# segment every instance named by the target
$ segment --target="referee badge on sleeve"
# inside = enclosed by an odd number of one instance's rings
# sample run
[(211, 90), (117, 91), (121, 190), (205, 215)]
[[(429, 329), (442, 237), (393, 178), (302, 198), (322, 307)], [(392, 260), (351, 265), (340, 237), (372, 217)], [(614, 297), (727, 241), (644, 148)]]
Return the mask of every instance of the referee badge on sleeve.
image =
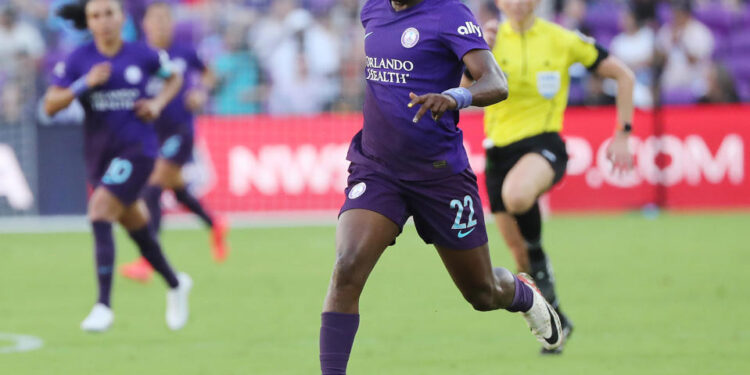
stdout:
[(553, 99), (560, 89), (561, 85), (561, 75), (559, 71), (546, 71), (537, 73), (537, 85), (538, 91), (541, 95), (547, 99)]

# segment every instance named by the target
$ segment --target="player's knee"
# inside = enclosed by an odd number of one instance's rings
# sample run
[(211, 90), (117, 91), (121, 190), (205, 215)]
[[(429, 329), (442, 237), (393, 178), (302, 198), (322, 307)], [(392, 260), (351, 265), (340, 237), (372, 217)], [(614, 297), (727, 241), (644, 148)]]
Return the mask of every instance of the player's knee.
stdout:
[(465, 299), (470, 303), (475, 310), (480, 311), (490, 311), (499, 309), (498, 301), (494, 287), (487, 285), (489, 286), (476, 288), (464, 294)]
[(341, 255), (337, 257), (331, 282), (332, 290), (346, 292), (346, 291), (355, 292), (362, 289), (363, 285), (363, 278), (360, 274), (358, 265), (353, 256)]
[(103, 221), (114, 222), (118, 220), (120, 213), (115, 205), (105, 199), (97, 199), (94, 197), (88, 206), (88, 210), (87, 215), (90, 221)]
[(528, 189), (516, 188), (511, 188), (503, 191), (503, 199), (506, 209), (509, 214), (521, 214), (527, 212), (533, 205), (536, 199), (536, 197), (528, 193)]

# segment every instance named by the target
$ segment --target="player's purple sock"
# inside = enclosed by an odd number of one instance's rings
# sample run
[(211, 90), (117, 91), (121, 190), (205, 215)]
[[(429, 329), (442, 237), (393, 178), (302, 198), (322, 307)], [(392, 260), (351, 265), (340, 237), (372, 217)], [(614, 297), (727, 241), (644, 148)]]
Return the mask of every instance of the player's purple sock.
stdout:
[(150, 226), (146, 224), (143, 228), (129, 232), (130, 236), (138, 246), (142, 255), (165, 280), (171, 288), (177, 287), (179, 283), (175, 274), (169, 264), (162, 251), (155, 234)]
[(184, 188), (180, 188), (174, 189), (174, 193), (177, 200), (186, 207), (192, 212), (200, 217), (209, 227), (213, 227), (213, 218), (205, 210), (200, 202)]
[(94, 221), (92, 224), (95, 243), (95, 260), (99, 291), (98, 302), (110, 307), (110, 295), (112, 283), (112, 276), (114, 265), (115, 250), (111, 223), (104, 221)]
[(514, 276), (515, 284), (515, 294), (513, 300), (511, 304), (507, 309), (508, 311), (513, 312), (526, 312), (532, 308), (533, 302), (533, 290), (529, 286), (524, 283), (516, 276)]
[(150, 220), (150, 224), (153, 229), (155, 233), (159, 233), (160, 229), (161, 222), (162, 216), (162, 212), (160, 204), (161, 200), (162, 188), (158, 186), (154, 185), (149, 185), (144, 189), (143, 196), (145, 202), (149, 211), (151, 219)]
[(322, 321), (320, 333), (320, 362), (322, 375), (342, 375), (346, 374), (346, 369), (354, 339), (359, 325), (359, 314), (351, 314), (332, 312), (326, 312), (322, 314)]

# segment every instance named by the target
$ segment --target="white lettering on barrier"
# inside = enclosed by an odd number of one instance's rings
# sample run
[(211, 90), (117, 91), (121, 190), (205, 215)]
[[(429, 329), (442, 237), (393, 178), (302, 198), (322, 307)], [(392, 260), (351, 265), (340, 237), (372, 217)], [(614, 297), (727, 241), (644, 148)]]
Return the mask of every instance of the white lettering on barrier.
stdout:
[(342, 191), (346, 184), (347, 168), (348, 162), (344, 159), (348, 148), (348, 144), (327, 144), (319, 148), (309, 144), (301, 145), (294, 150), (290, 145), (264, 145), (256, 153), (243, 146), (233, 147), (229, 152), (229, 188), (231, 193), (236, 196), (245, 196), (254, 188), (263, 195), (273, 195), (281, 193), (292, 195), (302, 195), (307, 188), (313, 194), (325, 194), (332, 190)]
[(26, 210), (31, 208), (34, 201), (34, 197), (13, 150), (10, 146), (4, 144), (0, 144), (0, 197), (6, 197), (11, 207), (17, 210)]
[[(712, 153), (701, 136), (690, 135), (683, 140), (675, 136), (650, 137), (643, 140), (631, 136), (630, 146), (635, 152), (637, 165), (632, 171), (619, 175), (612, 172), (612, 166), (605, 154), (610, 140), (601, 143), (594, 154), (594, 149), (586, 138), (571, 136), (565, 138), (569, 156), (568, 174), (572, 176), (582, 175), (590, 187), (599, 189), (603, 184), (624, 188), (637, 186), (645, 182), (652, 184), (664, 183), (668, 187), (684, 182), (695, 186), (704, 180), (712, 184), (718, 184), (725, 180), (736, 185), (744, 183), (744, 141), (738, 134), (728, 134), (722, 141), (716, 152)], [(245, 196), (254, 189), (261, 194), (269, 196), (278, 194), (299, 195), (306, 193), (325, 194), (343, 189), (346, 182), (348, 162), (344, 159), (349, 144), (328, 144), (318, 147), (311, 144), (305, 144), (295, 147), (283, 144), (265, 145), (256, 151), (243, 146), (236, 146), (229, 150), (229, 189), (234, 196)], [(476, 171), (483, 171), (484, 162), (482, 154), (472, 154), (470, 148), (466, 145), (472, 165)], [(656, 160), (659, 154), (667, 155), (669, 159), (668, 165), (659, 165)]]
[(696, 185), (700, 183), (701, 172), (707, 181), (714, 184), (719, 184), (726, 177), (731, 184), (738, 185), (744, 181), (744, 145), (743, 140), (738, 134), (729, 134), (724, 139), (713, 158), (703, 139), (696, 135), (686, 136), (685, 145), (686, 157), (687, 161), (685, 168), (685, 177), (687, 182), (692, 185)]
[[(739, 185), (743, 183), (745, 178), (744, 171), (745, 146), (742, 137), (736, 134), (727, 134), (714, 155), (712, 154), (703, 138), (697, 135), (689, 135), (683, 140), (670, 134), (660, 137), (650, 137), (643, 141), (636, 137), (631, 137), (630, 144), (631, 150), (635, 150), (637, 164), (633, 171), (619, 175), (612, 173), (612, 165), (607, 158), (606, 152), (610, 139), (599, 145), (596, 155), (596, 165), (592, 157), (593, 147), (585, 138), (572, 136), (566, 137), (566, 145), (569, 156), (568, 175), (584, 175), (588, 185), (593, 188), (600, 188), (604, 183), (623, 188), (638, 186), (645, 181), (651, 184), (662, 183), (669, 187), (684, 182), (693, 185), (699, 185), (703, 179), (710, 184), (719, 184), (726, 180), (732, 184)], [(670, 159), (668, 165), (660, 166), (656, 162), (659, 154), (667, 155)]]

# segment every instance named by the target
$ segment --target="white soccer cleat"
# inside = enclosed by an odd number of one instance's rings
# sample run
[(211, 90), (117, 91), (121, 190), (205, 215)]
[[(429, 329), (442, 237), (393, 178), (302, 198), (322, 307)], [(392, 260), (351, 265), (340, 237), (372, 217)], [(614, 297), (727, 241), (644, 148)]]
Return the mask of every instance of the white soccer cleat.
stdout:
[(189, 315), (189, 310), (188, 297), (193, 285), (192, 279), (186, 273), (179, 273), (177, 277), (179, 284), (177, 288), (171, 289), (167, 292), (167, 297), (166, 320), (168, 327), (173, 330), (178, 330), (184, 327), (187, 322)]
[(81, 329), (88, 332), (105, 332), (110, 328), (114, 320), (114, 315), (111, 309), (102, 303), (96, 303), (89, 314), (80, 325)]
[(521, 273), (516, 276), (533, 290), (533, 305), (529, 311), (522, 313), (532, 333), (543, 346), (545, 349), (550, 350), (558, 348), (562, 343), (564, 338), (559, 317), (555, 311), (544, 298), (529, 275)]

